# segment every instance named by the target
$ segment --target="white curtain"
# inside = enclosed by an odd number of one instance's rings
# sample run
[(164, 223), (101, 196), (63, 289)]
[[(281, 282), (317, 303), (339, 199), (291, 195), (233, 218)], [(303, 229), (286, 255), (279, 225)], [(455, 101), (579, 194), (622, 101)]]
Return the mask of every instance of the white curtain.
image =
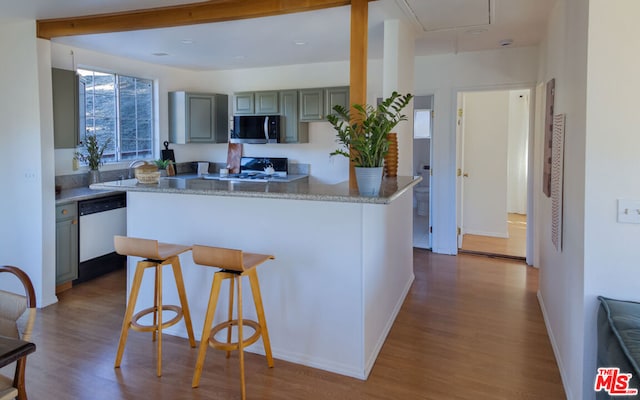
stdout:
[(508, 159), (507, 209), (509, 213), (526, 214), (527, 204), (527, 176), (528, 154), (529, 118), (529, 90), (525, 91), (511, 91), (510, 95), (509, 118)]

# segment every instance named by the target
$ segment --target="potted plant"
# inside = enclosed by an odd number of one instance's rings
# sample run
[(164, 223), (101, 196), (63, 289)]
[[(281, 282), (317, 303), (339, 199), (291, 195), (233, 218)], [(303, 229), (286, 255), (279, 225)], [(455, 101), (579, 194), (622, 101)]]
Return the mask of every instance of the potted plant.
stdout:
[(100, 182), (99, 168), (103, 163), (102, 159), (103, 155), (112, 138), (108, 138), (102, 145), (100, 145), (96, 134), (86, 136), (86, 143), (83, 144), (86, 148), (86, 152), (75, 152), (74, 159), (87, 164), (89, 168), (89, 184)]
[(355, 165), (357, 182), (359, 190), (362, 195), (374, 196), (378, 195), (382, 177), (384, 158), (389, 148), (389, 142), (388, 135), (399, 122), (407, 119), (405, 115), (401, 114), (401, 110), (407, 106), (413, 97), (411, 94), (402, 95), (395, 91), (377, 106), (355, 104), (351, 105), (357, 114), (352, 116), (351, 111), (340, 105), (334, 107), (335, 114), (328, 115), (327, 119), (337, 132), (337, 141), (342, 147), (332, 152), (331, 155), (342, 155), (350, 159)]
[[(161, 175), (166, 176), (174, 176), (175, 174), (174, 170), (173, 163), (171, 160), (167, 159), (166, 160), (160, 159), (158, 159), (154, 161), (156, 165), (161, 172)], [(164, 170), (164, 175), (163, 173)]]

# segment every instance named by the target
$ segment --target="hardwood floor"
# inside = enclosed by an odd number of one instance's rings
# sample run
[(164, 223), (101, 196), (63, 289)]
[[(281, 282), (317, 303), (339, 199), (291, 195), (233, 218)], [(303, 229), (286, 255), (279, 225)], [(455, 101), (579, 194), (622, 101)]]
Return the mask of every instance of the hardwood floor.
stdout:
[[(537, 301), (538, 271), (519, 262), (468, 255), (452, 256), (437, 255), (425, 250), (414, 250), (416, 279), (401, 310), (368, 380), (362, 381), (275, 359), (275, 368), (269, 369), (263, 356), (246, 353), (246, 379), (248, 399), (493, 399), (565, 399), (559, 374)], [(119, 271), (78, 286), (61, 294), (59, 303), (39, 311), (34, 332), (37, 351), (27, 359), (27, 390), (30, 399), (237, 399), (240, 395), (237, 354), (228, 360), (219, 352), (209, 350), (199, 388), (191, 389), (191, 381), (197, 350), (190, 348), (186, 339), (165, 335), (163, 339), (163, 377), (155, 377), (155, 350), (149, 334), (131, 331), (120, 370), (113, 365), (125, 302), (124, 272)]]
[(527, 222), (526, 215), (510, 213), (508, 215), (508, 238), (501, 238), (477, 235), (465, 234), (463, 237), (461, 251), (465, 252), (492, 255), (496, 255), (522, 259), (524, 260), (526, 256), (526, 226)]

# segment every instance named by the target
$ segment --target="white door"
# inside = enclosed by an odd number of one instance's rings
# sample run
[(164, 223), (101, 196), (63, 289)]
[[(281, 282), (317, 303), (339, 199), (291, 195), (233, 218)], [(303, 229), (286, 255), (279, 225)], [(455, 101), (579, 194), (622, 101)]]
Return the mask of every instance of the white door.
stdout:
[(466, 92), (462, 94), (462, 121), (460, 167), (462, 176), (458, 179), (461, 186), (461, 202), (460, 209), (462, 234), (472, 234), (499, 237), (508, 237), (507, 212), (507, 187), (508, 125), (509, 91), (491, 91), (489, 92)]

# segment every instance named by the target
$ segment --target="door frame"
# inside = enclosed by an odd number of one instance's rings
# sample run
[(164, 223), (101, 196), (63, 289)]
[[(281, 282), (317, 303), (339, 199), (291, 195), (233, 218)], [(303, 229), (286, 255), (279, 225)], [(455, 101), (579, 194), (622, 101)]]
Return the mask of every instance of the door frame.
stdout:
[[(456, 182), (455, 186), (456, 190), (456, 227), (461, 228), (462, 208), (462, 175), (457, 174), (458, 170), (462, 171), (462, 153), (461, 148), (462, 144), (461, 131), (457, 121), (461, 119), (458, 114), (458, 110), (461, 106), (462, 94), (466, 92), (501, 91), (522, 90), (529, 90), (530, 95), (529, 108), (528, 160), (527, 187), (527, 217), (526, 240), (526, 263), (533, 266), (534, 256), (538, 252), (533, 248), (536, 225), (535, 227), (534, 187), (533, 183), (537, 173), (534, 169), (535, 144), (536, 112), (537, 100), (536, 93), (537, 83), (516, 83), (514, 84), (492, 85), (468, 87), (458, 87), (453, 89), (452, 106), (455, 130), (455, 148)], [(462, 230), (458, 229), (456, 238), (457, 250), (459, 254), (459, 245), (461, 241)]]

